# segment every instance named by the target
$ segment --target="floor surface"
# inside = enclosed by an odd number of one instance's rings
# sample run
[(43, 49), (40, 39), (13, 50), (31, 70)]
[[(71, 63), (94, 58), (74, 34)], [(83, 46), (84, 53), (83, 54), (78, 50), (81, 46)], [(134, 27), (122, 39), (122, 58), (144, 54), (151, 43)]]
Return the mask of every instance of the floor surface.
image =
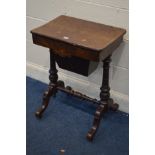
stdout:
[(119, 111), (115, 112), (111, 111), (105, 114), (101, 122), (100, 127), (95, 137), (93, 142), (88, 142), (85, 138), (88, 131), (92, 125), (93, 117), (96, 107), (92, 103), (84, 101), (61, 92), (57, 93), (56, 97), (51, 99), (50, 103), (41, 120), (36, 119), (34, 114), (36, 110), (41, 104), (43, 92), (47, 89), (47, 85), (43, 83), (33, 79), (27, 77), (27, 132), (27, 155), (60, 155), (60, 150), (64, 148), (65, 152), (64, 155), (128, 155), (129, 153), (129, 118), (128, 114)]

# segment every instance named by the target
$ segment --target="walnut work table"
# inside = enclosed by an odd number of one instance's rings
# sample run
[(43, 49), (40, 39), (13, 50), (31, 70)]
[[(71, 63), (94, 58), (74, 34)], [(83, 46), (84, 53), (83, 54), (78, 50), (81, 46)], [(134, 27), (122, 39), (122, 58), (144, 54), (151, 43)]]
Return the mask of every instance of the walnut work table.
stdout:
[[(36, 117), (40, 118), (47, 107), (51, 96), (55, 96), (58, 90), (62, 91), (83, 99), (88, 100), (94, 103), (98, 104), (97, 109), (94, 116), (93, 124), (86, 137), (91, 142), (99, 126), (102, 115), (110, 109), (114, 110), (118, 110), (118, 104), (114, 103), (110, 97), (109, 76), (109, 65), (111, 60), (111, 56), (114, 50), (119, 46), (123, 39), (123, 35), (127, 32), (123, 29), (114, 27), (75, 18), (62, 15), (49, 22), (46, 24), (31, 31), (34, 45), (35, 44), (46, 47), (50, 49), (50, 63), (49, 78), (50, 82), (48, 88), (45, 92), (43, 96), (43, 102), (41, 107), (36, 113)], [(56, 62), (60, 68), (64, 69), (86, 76), (90, 74), (95, 70), (100, 59), (102, 54), (103, 68), (103, 78), (101, 88), (100, 96), (100, 100), (93, 99), (74, 90), (69, 86), (65, 86), (64, 81), (58, 81), (58, 76), (56, 66)]]

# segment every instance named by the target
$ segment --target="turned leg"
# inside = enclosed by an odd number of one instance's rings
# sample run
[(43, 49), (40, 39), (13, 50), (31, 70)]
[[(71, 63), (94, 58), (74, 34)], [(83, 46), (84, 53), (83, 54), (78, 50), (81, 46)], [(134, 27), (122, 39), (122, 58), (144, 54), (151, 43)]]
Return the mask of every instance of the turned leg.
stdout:
[(115, 103), (114, 102), (112, 98), (110, 98), (110, 94), (109, 79), (109, 67), (111, 60), (110, 56), (106, 58), (103, 62), (103, 79), (102, 83), (100, 96), (101, 100), (102, 101), (106, 101), (107, 103), (108, 109), (114, 110), (114, 111), (118, 109), (119, 105)]
[(109, 65), (111, 60), (110, 57), (112, 56), (108, 56), (103, 62), (103, 74), (102, 85), (100, 89), (101, 89), (100, 98), (100, 104), (97, 109), (95, 114), (92, 128), (90, 130), (87, 135), (87, 139), (90, 141), (94, 139), (93, 138), (99, 126), (101, 118), (102, 118), (102, 116), (108, 109), (109, 108), (117, 109), (118, 108), (117, 104), (113, 104), (113, 100), (111, 98), (110, 100), (110, 95), (109, 78)]
[(49, 84), (47, 92), (46, 90), (43, 96), (43, 100), (41, 108), (40, 107), (36, 113), (35, 113), (38, 118), (42, 118), (41, 117), (43, 113), (46, 109), (49, 103), (51, 96), (55, 95), (56, 91), (58, 77), (57, 72), (58, 72), (56, 68), (55, 56), (52, 52), (52, 50), (50, 50), (50, 63), (49, 78), (50, 82)]
[(100, 99), (100, 104), (97, 109), (95, 113), (93, 124), (92, 128), (90, 130), (87, 135), (87, 139), (90, 141), (92, 141), (95, 134), (96, 133), (100, 123), (102, 117), (104, 112), (107, 111), (107, 102), (109, 98), (110, 94), (109, 79), (109, 70), (110, 56), (106, 58), (103, 62), (103, 72), (102, 85), (100, 89), (101, 89), (100, 97), (101, 101)]
[(110, 56), (106, 58), (103, 62), (103, 74), (102, 85), (100, 89), (101, 90), (100, 95), (101, 102), (102, 101), (106, 101), (107, 102), (109, 100), (110, 94), (109, 79), (109, 71), (110, 63), (111, 61)]

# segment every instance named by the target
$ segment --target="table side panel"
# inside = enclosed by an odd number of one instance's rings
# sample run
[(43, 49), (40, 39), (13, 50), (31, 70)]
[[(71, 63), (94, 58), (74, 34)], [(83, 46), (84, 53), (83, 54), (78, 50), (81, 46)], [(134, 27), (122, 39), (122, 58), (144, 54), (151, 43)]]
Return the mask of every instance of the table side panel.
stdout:
[(89, 60), (95, 61), (99, 61), (99, 53), (100, 53), (99, 51), (95, 51), (90, 49), (84, 48), (74, 45), (57, 40), (46, 37), (36, 34), (32, 33), (33, 43), (38, 45), (46, 47), (53, 50), (55, 53), (63, 57), (69, 57), (74, 56), (82, 58)]

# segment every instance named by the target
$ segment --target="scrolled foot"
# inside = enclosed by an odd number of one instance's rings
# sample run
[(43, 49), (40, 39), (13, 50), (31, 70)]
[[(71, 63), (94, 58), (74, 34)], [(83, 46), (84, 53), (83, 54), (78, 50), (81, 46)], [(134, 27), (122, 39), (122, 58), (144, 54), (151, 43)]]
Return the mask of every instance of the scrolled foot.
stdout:
[(36, 117), (40, 119), (42, 118), (42, 115), (40, 111), (37, 111), (35, 114)]
[(59, 87), (63, 87), (64, 89), (65, 85), (64, 82), (60, 80), (57, 82), (57, 86)]
[(48, 101), (46, 101), (46, 104), (44, 101), (44, 105), (40, 106), (42, 107), (40, 108), (36, 111), (35, 116), (40, 119), (42, 118), (42, 115), (43, 113), (46, 109), (48, 105)]
[(41, 118), (43, 113), (46, 109), (49, 103), (50, 97), (54, 95), (56, 92), (56, 85), (51, 86), (53, 85), (49, 85), (48, 90), (44, 92), (43, 98), (43, 102), (41, 107), (39, 108), (35, 114), (35, 115), (37, 118)]
[(119, 107), (120, 106), (116, 103), (115, 103), (111, 105), (110, 109), (114, 111), (117, 111)]
[(69, 86), (66, 86), (66, 89), (71, 91), (73, 89)]
[(87, 140), (92, 141), (94, 136), (95, 136), (96, 133), (100, 124), (101, 119), (103, 114), (106, 110), (107, 109), (107, 105), (106, 102), (102, 101), (100, 105), (98, 107), (95, 113), (93, 124), (93, 125), (87, 135)]
[(94, 136), (96, 132), (96, 131), (97, 130), (92, 127), (90, 131), (88, 132), (86, 137), (88, 141), (93, 141)]
[(110, 98), (108, 102), (108, 105), (109, 109), (114, 110), (112, 111), (117, 111), (119, 107), (120, 106), (116, 103), (114, 103), (113, 99)]

